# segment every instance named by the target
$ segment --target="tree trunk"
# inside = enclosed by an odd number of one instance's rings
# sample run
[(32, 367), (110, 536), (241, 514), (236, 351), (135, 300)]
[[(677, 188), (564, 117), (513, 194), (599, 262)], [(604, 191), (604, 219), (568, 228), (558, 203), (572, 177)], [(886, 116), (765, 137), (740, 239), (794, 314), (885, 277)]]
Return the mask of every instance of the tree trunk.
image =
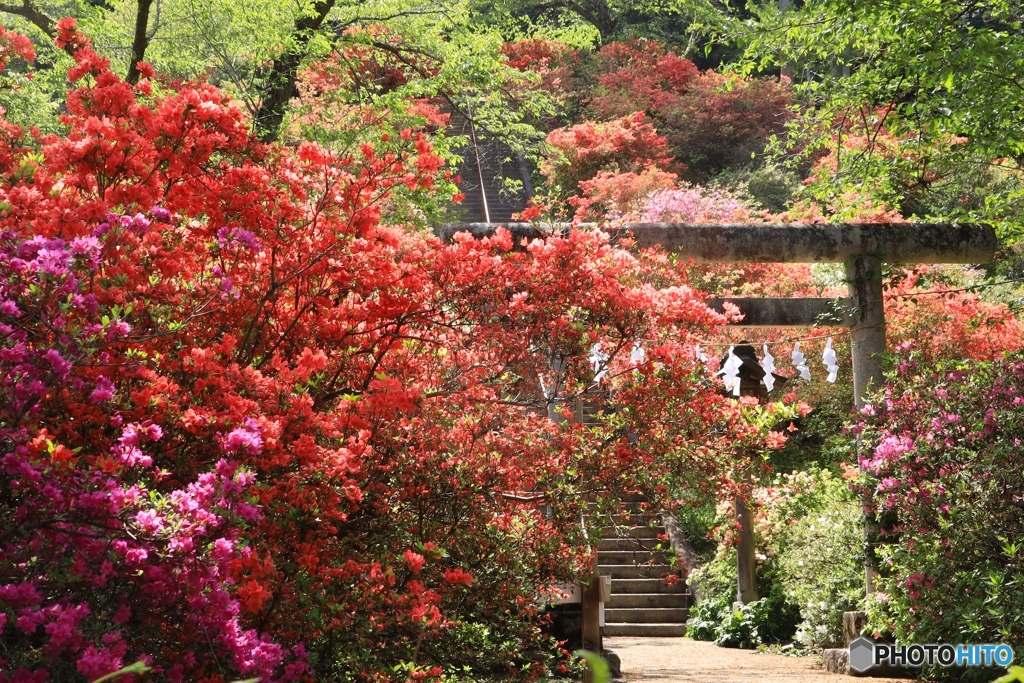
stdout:
[(132, 50), (126, 81), (134, 85), (138, 82), (141, 74), (138, 68), (138, 63), (144, 60), (145, 53), (148, 46), (149, 38), (147, 33), (149, 20), (149, 12), (154, 0), (137, 0), (137, 12)]
[(336, 0), (319, 0), (313, 5), (313, 14), (302, 16), (296, 21), (293, 34), (294, 43), (275, 60), (268, 75), (259, 106), (254, 117), (254, 131), (261, 141), (268, 142), (277, 140), (289, 101), (297, 94), (296, 80), (299, 68), (306, 54), (310, 40), (323, 24), (328, 14), (335, 5)]

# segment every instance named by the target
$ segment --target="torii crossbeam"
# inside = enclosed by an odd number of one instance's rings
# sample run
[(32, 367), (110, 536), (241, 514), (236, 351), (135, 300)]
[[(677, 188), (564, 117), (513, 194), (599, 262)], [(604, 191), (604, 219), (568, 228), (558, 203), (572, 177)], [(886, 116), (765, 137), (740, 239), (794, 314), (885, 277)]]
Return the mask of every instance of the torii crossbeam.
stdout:
[[(720, 309), (725, 300), (735, 304), (746, 317), (739, 326), (762, 327), (844, 326), (850, 328), (856, 406), (861, 407), (872, 386), (879, 387), (884, 379), (882, 361), (885, 350), (885, 324), (882, 285), (882, 264), (958, 263), (963, 264), (982, 264), (991, 262), (998, 244), (993, 228), (984, 225), (935, 223), (733, 224), (626, 223), (611, 232), (616, 242), (628, 237), (635, 248), (659, 246), (681, 256), (708, 263), (845, 263), (849, 298), (833, 299), (784, 298), (780, 299), (717, 299), (711, 303)], [(570, 227), (564, 224), (513, 223), (504, 225), (517, 241), (567, 233)], [(442, 225), (435, 233), (448, 242), (456, 232), (467, 231), (478, 237), (493, 235), (499, 224), (467, 223)]]

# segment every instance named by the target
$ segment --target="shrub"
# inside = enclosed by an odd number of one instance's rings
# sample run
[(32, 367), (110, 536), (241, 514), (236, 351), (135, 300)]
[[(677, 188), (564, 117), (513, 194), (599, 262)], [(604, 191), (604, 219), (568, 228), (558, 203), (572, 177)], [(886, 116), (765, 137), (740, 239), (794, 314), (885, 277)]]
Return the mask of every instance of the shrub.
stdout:
[(777, 642), (772, 633), (779, 627), (772, 599), (763, 598), (748, 604), (734, 604), (725, 614), (716, 631), (715, 644), (724, 647), (753, 649), (767, 642)]
[(569, 198), (569, 204), (576, 207), (575, 221), (593, 221), (631, 217), (638, 205), (646, 204), (653, 193), (675, 187), (678, 179), (676, 175), (655, 167), (649, 167), (638, 173), (615, 173), (600, 170), (594, 178), (579, 182), (581, 196)]
[(842, 612), (856, 610), (863, 599), (864, 589), (861, 512), (847, 481), (832, 475), (830, 471), (812, 466), (809, 470), (776, 477), (764, 491), (760, 500), (755, 527), (763, 541), (766, 554), (776, 562), (779, 582), (787, 599), (799, 608), (800, 617), (796, 640), (808, 647), (842, 646)]
[(788, 84), (774, 79), (754, 79), (710, 71), (700, 72), (692, 62), (675, 54), (656, 41), (633, 40), (608, 44), (593, 56), (584, 69), (593, 85), (584, 95), (588, 117), (597, 120), (609, 120), (640, 111), (645, 113), (666, 138), (676, 161), (694, 174), (691, 179), (704, 181), (727, 169), (749, 165), (752, 158), (762, 154), (770, 137), (782, 133), (790, 116), (791, 93)]
[(651, 40), (632, 39), (627, 41), (609, 43), (592, 56), (586, 67), (594, 83), (589, 95), (587, 110), (590, 116), (597, 120), (607, 120), (627, 115), (635, 111), (642, 111), (655, 116), (678, 98), (678, 93), (685, 91), (699, 75), (696, 64), (667, 50), (661, 43)]
[(667, 171), (673, 162), (664, 137), (658, 134), (642, 112), (636, 112), (605, 123), (586, 121), (580, 124), (551, 131), (546, 140), (552, 152), (540, 163), (540, 172), (547, 177), (553, 195), (568, 197), (577, 193), (581, 182), (593, 178), (601, 171), (620, 173), (640, 173), (651, 166)]
[(751, 207), (738, 196), (724, 189), (710, 189), (684, 183), (676, 188), (659, 190), (651, 194), (635, 211), (635, 220), (642, 222), (726, 223), (742, 223), (751, 222), (753, 213)]
[(688, 618), (686, 635), (694, 640), (707, 641), (715, 641), (719, 636), (719, 629), (727, 615), (731, 610), (734, 596), (727, 592), (714, 594), (703, 599), (690, 610)]
[(719, 552), (712, 561), (691, 574), (690, 581), (698, 583), (703, 596), (701, 602), (692, 610), (687, 623), (687, 635), (697, 640), (713, 640), (722, 647), (755, 648), (762, 644), (785, 642), (793, 637), (799, 617), (799, 610), (788, 600), (782, 585), (777, 565), (771, 560), (758, 563), (757, 589), (761, 599), (745, 605), (736, 602), (736, 551), (730, 547)]
[[(1024, 324), (1007, 305), (997, 302), (985, 301), (975, 292), (963, 291), (961, 278), (950, 283), (942, 269), (934, 266), (920, 268), (895, 282), (890, 289), (886, 304), (889, 343), (894, 347), (913, 350), (921, 360), (956, 359), (990, 360), (1024, 347)], [(921, 290), (940, 290), (944, 289), (958, 290), (944, 295), (918, 294)], [(952, 271), (952, 275), (962, 277), (962, 271)]]
[(771, 136), (782, 134), (791, 114), (788, 107), (791, 101), (791, 92), (787, 83), (771, 79), (753, 79), (709, 70), (701, 73), (677, 99), (653, 114), (678, 161), (705, 179), (709, 178), (725, 170), (749, 164), (752, 159), (762, 155)]
[(794, 173), (773, 164), (769, 164), (759, 168), (728, 171), (715, 177), (715, 184), (746, 194), (759, 208), (775, 213), (784, 211), (800, 187), (800, 178)]
[(850, 495), (846, 483), (838, 480), (834, 486), (824, 485), (823, 500), (831, 503), (796, 520), (788, 531), (786, 549), (780, 553), (778, 561), (787, 598), (799, 607), (802, 620), (798, 626), (796, 640), (808, 647), (840, 647), (844, 645), (842, 634), (842, 612), (859, 609), (864, 597), (864, 558), (860, 549), (863, 532), (862, 518), (858, 503)]
[[(1024, 647), (1024, 543), (1024, 460), (1020, 456), (1024, 435), (1024, 390), (1019, 379), (1024, 370), (1024, 357), (1017, 354), (992, 361), (947, 361), (925, 364), (912, 355), (899, 359), (884, 392), (864, 413), (863, 421), (857, 428), (866, 448), (861, 460), (863, 492), (872, 495), (875, 512), (895, 520), (883, 530), (897, 539), (880, 547), (879, 591), (870, 606), (871, 626), (903, 642), (1006, 643), (1016, 648)], [(993, 672), (969, 669), (965, 676), (988, 681)]]

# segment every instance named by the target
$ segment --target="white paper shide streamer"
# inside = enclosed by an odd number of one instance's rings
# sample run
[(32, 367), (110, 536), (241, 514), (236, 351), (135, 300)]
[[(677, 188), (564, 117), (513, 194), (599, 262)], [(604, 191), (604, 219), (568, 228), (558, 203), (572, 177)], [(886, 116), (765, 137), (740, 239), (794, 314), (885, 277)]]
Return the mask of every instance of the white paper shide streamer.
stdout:
[(763, 347), (764, 357), (760, 364), (765, 373), (763, 380), (766, 387), (767, 392), (773, 391), (775, 379), (773, 373), (776, 368), (774, 364), (774, 357), (770, 354), (767, 343)]
[(640, 365), (644, 363), (645, 359), (645, 352), (639, 342), (635, 342), (630, 356), (630, 360), (633, 365)]
[(593, 366), (593, 371), (595, 374), (594, 383), (599, 383), (607, 373), (607, 368), (606, 363), (610, 357), (609, 354), (602, 352), (600, 343), (596, 343), (591, 349), (589, 360)]
[(825, 381), (832, 383), (836, 382), (838, 370), (837, 359), (834, 349), (832, 347), (833, 340), (830, 336), (827, 340), (825, 348), (822, 356), (822, 360), (826, 367), (829, 373)]
[(806, 359), (800, 348), (800, 342), (795, 342), (792, 353), (792, 362), (802, 379), (809, 381), (811, 378), (810, 370), (806, 364)]
[(739, 372), (742, 362), (734, 353), (734, 347), (731, 346), (725, 362), (720, 370), (716, 374), (722, 375), (724, 384), (727, 391), (732, 391), (734, 396), (740, 396), (740, 381)]
[(696, 345), (694, 351), (696, 360), (704, 364), (708, 363), (709, 359), (707, 355), (702, 351), (700, 344)]

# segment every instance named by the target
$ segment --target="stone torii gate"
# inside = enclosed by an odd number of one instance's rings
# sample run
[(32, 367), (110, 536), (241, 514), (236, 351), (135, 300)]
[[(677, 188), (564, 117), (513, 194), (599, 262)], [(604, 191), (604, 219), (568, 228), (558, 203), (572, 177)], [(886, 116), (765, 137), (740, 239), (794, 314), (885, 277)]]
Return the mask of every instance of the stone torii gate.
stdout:
[[(631, 236), (635, 248), (659, 247), (700, 263), (844, 263), (849, 296), (837, 299), (811, 298), (737, 298), (712, 300), (712, 305), (720, 309), (725, 301), (736, 305), (745, 317), (736, 325), (750, 327), (777, 327), (844, 326), (850, 329), (855, 406), (862, 407), (868, 394), (884, 382), (885, 327), (882, 264), (900, 265), (953, 263), (980, 264), (991, 262), (998, 243), (992, 227), (977, 225), (910, 223), (886, 224), (716, 224), (640, 223), (623, 225), (613, 233), (613, 240)], [(752, 526), (748, 516), (737, 508), (740, 528), (738, 597), (755, 595)], [(600, 652), (601, 639), (597, 619), (597, 581), (592, 581), (593, 587), (584, 592), (584, 643)], [(518, 241), (568, 232), (568, 225), (513, 223), (504, 225)], [(467, 223), (442, 225), (435, 233), (448, 242), (456, 232), (467, 231), (479, 238), (492, 235), (498, 224)], [(874, 573), (872, 545), (876, 540), (877, 530), (868, 527), (865, 536), (869, 555), (865, 573), (867, 593), (873, 593)]]

